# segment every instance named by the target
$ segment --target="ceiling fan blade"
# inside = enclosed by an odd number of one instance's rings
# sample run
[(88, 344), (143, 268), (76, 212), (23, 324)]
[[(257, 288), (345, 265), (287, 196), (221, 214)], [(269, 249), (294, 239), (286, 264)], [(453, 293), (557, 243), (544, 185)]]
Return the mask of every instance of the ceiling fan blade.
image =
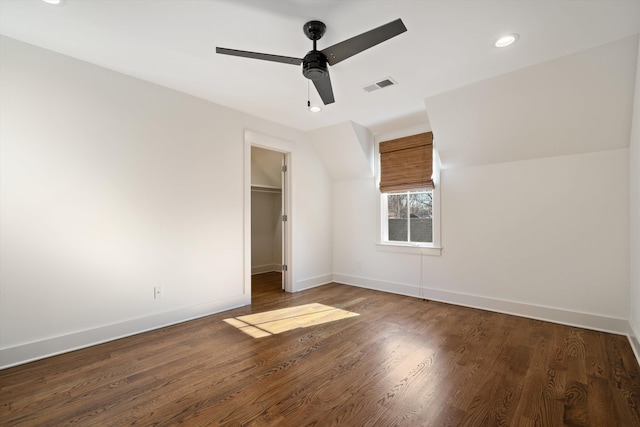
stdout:
[(327, 74), (326, 77), (320, 79), (312, 80), (316, 89), (322, 100), (325, 105), (330, 104), (335, 102), (333, 91), (329, 74)]
[(238, 50), (216, 47), (216, 53), (249, 58), (271, 61), (276, 62), (285, 63), (294, 65), (298, 65), (302, 64), (303, 59), (298, 58), (283, 56), (260, 53)]
[(400, 18), (396, 20), (331, 46), (321, 51), (326, 57), (329, 65), (334, 65), (352, 56), (376, 45), (400, 34), (408, 30), (407, 29)]

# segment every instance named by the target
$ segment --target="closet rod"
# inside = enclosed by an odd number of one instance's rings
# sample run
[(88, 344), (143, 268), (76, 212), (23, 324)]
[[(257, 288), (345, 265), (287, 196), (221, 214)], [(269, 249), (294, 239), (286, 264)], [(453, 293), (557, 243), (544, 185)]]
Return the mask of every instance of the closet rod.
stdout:
[(279, 188), (266, 187), (256, 186), (252, 186), (251, 189), (252, 192), (272, 193), (280, 193), (283, 191)]

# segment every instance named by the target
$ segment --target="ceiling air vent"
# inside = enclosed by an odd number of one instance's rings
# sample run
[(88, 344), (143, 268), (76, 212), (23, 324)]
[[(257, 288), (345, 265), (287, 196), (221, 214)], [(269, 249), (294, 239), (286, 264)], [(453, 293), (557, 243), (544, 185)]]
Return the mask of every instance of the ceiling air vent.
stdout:
[(371, 84), (364, 86), (363, 89), (367, 92), (371, 92), (387, 87), (398, 84), (398, 83), (389, 77), (388, 77), (381, 80)]

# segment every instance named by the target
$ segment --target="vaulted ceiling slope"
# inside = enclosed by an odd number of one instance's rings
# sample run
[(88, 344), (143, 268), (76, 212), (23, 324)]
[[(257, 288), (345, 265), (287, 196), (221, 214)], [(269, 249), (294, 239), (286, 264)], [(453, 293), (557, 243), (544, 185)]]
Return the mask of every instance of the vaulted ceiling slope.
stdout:
[(353, 122), (345, 122), (306, 132), (308, 137), (333, 180), (347, 180), (373, 177), (374, 171), (374, 137), (367, 129)]
[(427, 98), (425, 101), (443, 168), (460, 167), (584, 153), (629, 147), (638, 50), (638, 35), (625, 39), (489, 79)]
[[(64, 0), (62, 6), (51, 6), (39, 0), (0, 0), (0, 34), (49, 49), (196, 96), (304, 131), (352, 121), (368, 128), (376, 134), (402, 126), (419, 125), (427, 121), (423, 99), (473, 83), (632, 36), (640, 32), (640, 0), (494, 0), (451, 1), (447, 0), (270, 0), (128, 0)], [(409, 31), (330, 68), (336, 101), (315, 115), (306, 109), (308, 92), (312, 102), (318, 102), (317, 94), (298, 68), (290, 65), (214, 54), (217, 46), (297, 57), (303, 56), (312, 46), (302, 32), (302, 24), (313, 19), (324, 21), (328, 30), (318, 44), (321, 49), (398, 18), (402, 19)], [(497, 49), (492, 44), (499, 35), (513, 32), (520, 33), (519, 43), (506, 49)], [(392, 77), (399, 85), (369, 93), (362, 88), (386, 77)]]

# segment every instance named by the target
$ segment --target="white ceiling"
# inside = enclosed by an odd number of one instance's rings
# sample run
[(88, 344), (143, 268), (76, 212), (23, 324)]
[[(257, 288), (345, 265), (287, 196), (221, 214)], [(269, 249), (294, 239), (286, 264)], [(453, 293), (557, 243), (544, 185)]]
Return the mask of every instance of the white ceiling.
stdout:
[(639, 37), (631, 37), (509, 73), (425, 99), (443, 169), (594, 152), (627, 148), (630, 142)]
[[(62, 6), (50, 6), (39, 0), (0, 0), (0, 34), (49, 49), (304, 131), (351, 120), (378, 133), (427, 122), (424, 98), (496, 76), (634, 35), (640, 32), (640, 0), (496, 0), (451, 1), (425, 0), (65, 0)], [(302, 57), (312, 46), (302, 32), (302, 24), (311, 19), (322, 20), (327, 26), (327, 32), (317, 45), (321, 49), (398, 18), (402, 19), (409, 31), (330, 68), (336, 102), (315, 115), (306, 110), (308, 83), (297, 66), (215, 54), (215, 46), (298, 57)], [(492, 46), (499, 34), (518, 32), (521, 38), (515, 45), (501, 50)], [(370, 93), (361, 88), (388, 75), (399, 85)], [(311, 101), (320, 101), (311, 84)]]

